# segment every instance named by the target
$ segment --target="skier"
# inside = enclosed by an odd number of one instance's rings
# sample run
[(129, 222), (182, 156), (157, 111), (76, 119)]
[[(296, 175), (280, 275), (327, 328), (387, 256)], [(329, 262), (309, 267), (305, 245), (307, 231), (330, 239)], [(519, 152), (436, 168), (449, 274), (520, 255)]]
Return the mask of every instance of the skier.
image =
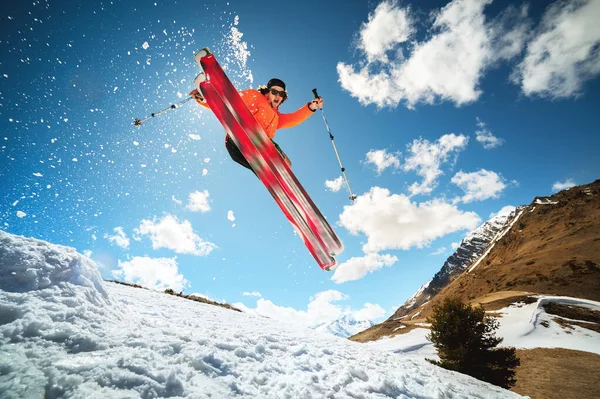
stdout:
[[(287, 100), (288, 96), (285, 83), (279, 79), (273, 77), (266, 86), (259, 86), (258, 90), (250, 89), (239, 92), (241, 97), (253, 115), (264, 130), (282, 156), (286, 163), (291, 167), (291, 162), (282, 150), (273, 140), (277, 129), (282, 128), (290, 128), (298, 125), (306, 120), (318, 109), (323, 108), (323, 98), (317, 97), (293, 113), (285, 114), (279, 112), (279, 107)], [(226, 134), (225, 141), (225, 145), (229, 154), (234, 161), (251, 170), (253, 169), (230, 137)], [(189, 94), (202, 106), (209, 108), (201, 93), (196, 88)]]

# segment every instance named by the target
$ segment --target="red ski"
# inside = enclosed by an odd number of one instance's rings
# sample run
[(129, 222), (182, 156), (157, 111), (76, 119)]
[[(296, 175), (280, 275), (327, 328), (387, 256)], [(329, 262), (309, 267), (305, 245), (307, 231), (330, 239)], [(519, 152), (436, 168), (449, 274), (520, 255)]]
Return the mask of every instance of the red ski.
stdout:
[(265, 186), (303, 240), (306, 246), (321, 268), (329, 271), (337, 264), (334, 256), (343, 251), (343, 245), (331, 227), (300, 184), (280, 154), (254, 117), (250, 112), (233, 85), (208, 49), (203, 49), (194, 57), (205, 73), (196, 78), (196, 86), (203, 95), (212, 110)]

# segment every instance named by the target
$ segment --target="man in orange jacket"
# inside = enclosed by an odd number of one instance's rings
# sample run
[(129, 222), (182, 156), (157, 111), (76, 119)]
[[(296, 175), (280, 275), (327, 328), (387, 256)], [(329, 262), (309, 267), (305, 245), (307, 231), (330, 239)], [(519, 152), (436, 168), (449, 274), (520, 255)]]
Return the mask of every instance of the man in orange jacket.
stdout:
[[(316, 110), (323, 107), (323, 101), (321, 97), (315, 98), (310, 102), (294, 112), (289, 114), (280, 113), (278, 109), (288, 97), (285, 84), (281, 79), (273, 78), (268, 82), (267, 86), (259, 86), (258, 90), (250, 89), (239, 92), (241, 97), (258, 122), (263, 128), (268, 137), (272, 140), (275, 135), (277, 129), (294, 127), (308, 119)], [(241, 152), (227, 134), (225, 140), (226, 149), (234, 161), (251, 170), (250, 165)], [(200, 105), (209, 108), (201, 94), (196, 88), (190, 93)], [(275, 142), (272, 141), (290, 167), (291, 162)]]

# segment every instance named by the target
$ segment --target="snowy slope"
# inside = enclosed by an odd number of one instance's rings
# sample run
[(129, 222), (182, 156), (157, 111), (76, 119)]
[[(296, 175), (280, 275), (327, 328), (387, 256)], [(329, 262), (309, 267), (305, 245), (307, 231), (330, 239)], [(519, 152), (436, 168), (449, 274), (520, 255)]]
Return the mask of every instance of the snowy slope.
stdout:
[(345, 398), (350, 397), (373, 398), (399, 397), (440, 398), (510, 398), (518, 395), (469, 377), (438, 368), (426, 362), (313, 331), (280, 324), (272, 320), (191, 301), (157, 292), (102, 282), (94, 263), (71, 249), (11, 235), (0, 231), (0, 390), (5, 398), (44, 397), (112, 398), (165, 397), (216, 398), (244, 397), (249, 398)]

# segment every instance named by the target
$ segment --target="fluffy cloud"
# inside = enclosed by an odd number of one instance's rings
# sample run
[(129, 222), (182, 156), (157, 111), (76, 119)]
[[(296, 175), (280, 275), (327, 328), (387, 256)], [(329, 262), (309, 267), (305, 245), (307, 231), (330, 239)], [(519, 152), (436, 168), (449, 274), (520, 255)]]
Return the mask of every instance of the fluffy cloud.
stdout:
[(490, 219), (491, 219), (497, 216), (502, 216), (506, 217), (508, 216), (516, 210), (516, 207), (511, 205), (507, 205), (500, 209), (500, 211), (490, 213), (489, 218)]
[(124, 262), (118, 261), (118, 265), (119, 269), (112, 271), (113, 276), (129, 283), (138, 284), (150, 289), (163, 290), (170, 288), (176, 291), (181, 291), (189, 286), (189, 282), (179, 273), (176, 258), (161, 258), (135, 257), (129, 261)]
[(343, 177), (341, 176), (333, 180), (326, 180), (325, 183), (326, 188), (334, 192), (338, 192), (341, 188), (343, 184)]
[(154, 249), (167, 248), (179, 253), (190, 254), (202, 256), (208, 255), (213, 250), (218, 247), (214, 244), (204, 240), (194, 233), (190, 222), (186, 220), (180, 223), (176, 216), (171, 215), (167, 215), (159, 220), (143, 220), (136, 232), (138, 235), (149, 235)]
[(209, 193), (207, 190), (201, 192), (197, 191), (190, 193), (189, 198), (189, 202), (186, 208), (192, 211), (207, 212), (211, 209), (208, 201)]
[(364, 307), (361, 309), (352, 313), (353, 317), (357, 320), (375, 320), (383, 317), (386, 315), (386, 311), (378, 304), (365, 303)]
[(408, 196), (396, 194), (391, 194), (386, 188), (374, 187), (369, 192), (358, 197), (352, 205), (345, 206), (343, 212), (340, 216), (340, 224), (352, 234), (357, 235), (363, 232), (369, 239), (362, 249), (366, 253), (376, 252), (393, 249), (402, 249), (407, 250), (413, 247), (421, 248), (427, 245), (432, 241), (447, 234), (462, 230), (472, 230), (481, 222), (480, 218), (473, 212), (462, 212), (453, 205), (438, 199), (418, 204), (411, 202)]
[[(484, 9), (492, 0), (454, 0), (432, 15), (431, 33), (426, 41), (418, 42), (412, 39), (417, 22), (411, 16), (410, 9), (399, 7), (396, 1), (387, 0), (382, 2), (361, 26), (359, 48), (367, 59), (360, 62), (359, 68), (340, 62), (337, 66), (339, 81), (344, 88), (363, 105), (375, 104), (379, 107), (394, 107), (403, 101), (409, 109), (419, 103), (432, 104), (438, 100), (448, 100), (460, 105), (474, 101), (480, 96), (479, 83), (485, 71), (500, 59), (509, 59), (520, 53), (527, 33), (526, 24), (526, 8), (522, 8), (519, 14), (514, 7), (508, 9), (495, 20), (486, 23)], [(401, 45), (409, 52), (406, 56)], [(507, 17), (508, 12), (512, 18)]]
[(297, 310), (291, 307), (286, 307), (277, 305), (271, 301), (263, 298), (257, 299), (256, 308), (250, 308), (240, 303), (232, 304), (237, 308), (244, 310), (246, 312), (264, 316), (287, 323), (307, 327), (314, 327), (321, 324), (335, 320), (345, 314), (349, 314), (360, 320), (373, 320), (381, 317), (385, 315), (385, 311), (379, 305), (366, 303), (362, 309), (357, 310), (353, 310), (335, 303), (338, 302), (348, 300), (348, 296), (336, 290), (330, 290), (321, 292), (310, 298), (306, 310)]
[(118, 246), (122, 248), (129, 248), (130, 242), (122, 228), (123, 227), (117, 227), (112, 230), (116, 233), (116, 234), (112, 236), (108, 234), (105, 234), (104, 237), (105, 238), (110, 242), (114, 243)]
[(498, 198), (500, 194), (506, 186), (503, 177), (492, 171), (482, 169), (478, 171), (470, 173), (459, 172), (450, 180), (455, 184), (461, 188), (466, 194), (461, 198), (462, 202), (466, 203), (485, 200), (491, 198)]
[(366, 164), (373, 164), (376, 168), (378, 174), (381, 174), (383, 170), (389, 167), (398, 168), (400, 167), (400, 161), (398, 157), (394, 154), (389, 153), (385, 149), (381, 150), (370, 150), (366, 155)]
[(416, 139), (408, 148), (409, 155), (406, 159), (403, 169), (406, 171), (414, 171), (425, 180), (420, 183), (414, 183), (409, 188), (411, 196), (430, 193), (437, 185), (437, 178), (442, 174), (441, 167), (442, 164), (451, 160), (453, 155), (456, 157), (458, 153), (466, 148), (469, 138), (463, 135), (446, 134), (436, 141), (432, 143), (425, 139)]
[(479, 129), (475, 132), (476, 134), (476, 140), (482, 144), (485, 149), (492, 149), (497, 147), (503, 144), (504, 140), (499, 138), (495, 137), (489, 129), (487, 129), (486, 124), (477, 117), (477, 125)]
[(369, 15), (368, 22), (361, 24), (359, 48), (363, 50), (367, 57), (369, 62), (381, 61), (382, 62), (388, 62), (386, 52), (395, 49), (399, 43), (406, 42), (414, 32), (413, 22), (410, 19), (408, 9), (403, 9), (399, 8), (392, 2), (384, 1), (378, 5), (373, 13)]
[(570, 1), (557, 1), (548, 8), (538, 29), (535, 36), (527, 46), (526, 55), (513, 74), (513, 80), (521, 85), (522, 91), (529, 96), (536, 95), (552, 98), (561, 98), (573, 96), (579, 94), (583, 83), (600, 73), (600, 53), (597, 48), (600, 43), (600, 25), (597, 20), (600, 13), (600, 0), (572, 0)]
[(341, 264), (336, 268), (331, 280), (338, 284), (350, 281), (358, 280), (365, 276), (367, 273), (371, 273), (385, 266), (391, 266), (399, 260), (396, 256), (392, 256), (388, 254), (382, 255), (375, 253), (370, 253), (362, 257), (353, 257)]
[(572, 187), (576, 186), (576, 184), (573, 179), (570, 178), (563, 182), (558, 181), (553, 184), (552, 188), (552, 192), (556, 192), (571, 188)]

